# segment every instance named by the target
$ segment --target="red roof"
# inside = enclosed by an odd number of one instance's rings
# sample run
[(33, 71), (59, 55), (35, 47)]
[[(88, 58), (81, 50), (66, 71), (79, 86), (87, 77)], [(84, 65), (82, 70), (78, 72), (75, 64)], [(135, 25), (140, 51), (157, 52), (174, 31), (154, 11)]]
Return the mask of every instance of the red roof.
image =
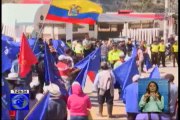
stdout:
[(22, 0), (18, 3), (29, 4), (49, 4), (51, 0)]
[(124, 13), (132, 13), (134, 11), (130, 10), (118, 10), (118, 12), (119, 14)]
[(163, 20), (164, 18), (164, 14), (150, 13), (132, 13), (128, 14), (119, 14), (117, 15), (130, 17), (143, 18), (149, 18)]

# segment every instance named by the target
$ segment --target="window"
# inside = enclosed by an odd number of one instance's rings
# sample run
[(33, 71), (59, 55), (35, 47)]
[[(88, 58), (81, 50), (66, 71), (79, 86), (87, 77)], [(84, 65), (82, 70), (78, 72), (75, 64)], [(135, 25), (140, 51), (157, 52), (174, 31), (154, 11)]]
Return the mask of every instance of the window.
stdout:
[(117, 25), (111, 25), (111, 31), (115, 32), (115, 31), (119, 30), (117, 28)]
[(160, 2), (161, 4), (161, 0), (160, 0), (155, 1), (159, 4)]
[(89, 25), (89, 31), (94, 31), (94, 25)]

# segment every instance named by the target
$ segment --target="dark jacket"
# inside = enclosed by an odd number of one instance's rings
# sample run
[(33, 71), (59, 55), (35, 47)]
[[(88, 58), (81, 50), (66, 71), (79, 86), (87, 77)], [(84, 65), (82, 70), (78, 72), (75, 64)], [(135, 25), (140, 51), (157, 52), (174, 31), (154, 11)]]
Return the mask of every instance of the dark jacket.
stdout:
[(46, 119), (44, 120), (66, 120), (67, 119), (67, 115), (66, 104), (64, 101), (65, 100), (59, 99), (50, 99), (49, 102), (48, 107), (48, 111), (46, 117)]

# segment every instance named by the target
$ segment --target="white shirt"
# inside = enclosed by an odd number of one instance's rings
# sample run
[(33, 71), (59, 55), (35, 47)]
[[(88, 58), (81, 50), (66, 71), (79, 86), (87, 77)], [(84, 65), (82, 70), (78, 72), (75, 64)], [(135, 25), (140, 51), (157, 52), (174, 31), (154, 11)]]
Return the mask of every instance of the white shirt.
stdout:
[[(97, 88), (99, 82), (100, 78), (99, 78), (101, 73), (100, 72), (105, 71), (107, 70), (101, 70), (103, 71), (98, 72), (95, 78), (94, 83), (94, 90), (92, 91), (97, 91), (97, 90), (98, 86)], [(110, 72), (111, 74), (111, 76), (113, 80), (114, 85), (116, 82), (115, 77), (112, 71)]]

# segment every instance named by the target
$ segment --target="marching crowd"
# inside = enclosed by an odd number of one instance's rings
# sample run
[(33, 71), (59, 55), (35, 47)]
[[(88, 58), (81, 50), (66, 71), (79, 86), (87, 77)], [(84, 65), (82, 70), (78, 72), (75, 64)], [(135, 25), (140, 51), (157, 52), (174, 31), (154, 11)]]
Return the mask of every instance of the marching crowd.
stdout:
[[(88, 55), (97, 48), (101, 47), (101, 66), (100, 70), (97, 74), (94, 81), (94, 88), (97, 92), (98, 102), (99, 106), (99, 110), (98, 115), (102, 117), (103, 109), (103, 105), (105, 101), (107, 104), (108, 117), (111, 118), (113, 117), (112, 113), (113, 109), (114, 91), (114, 85), (116, 82), (115, 78), (111, 69), (115, 69), (126, 61), (131, 55), (133, 50), (133, 46), (137, 48), (137, 52), (136, 61), (140, 75), (135, 75), (132, 79), (133, 83), (127, 86), (124, 93), (123, 98), (123, 102), (125, 103), (128, 120), (145, 120), (149, 118), (153, 119), (172, 119), (176, 112), (176, 106), (178, 94), (178, 90), (177, 86), (173, 82), (175, 77), (171, 74), (167, 74), (164, 78), (168, 80), (170, 85), (170, 114), (146, 113), (139, 113), (138, 106), (138, 80), (141, 76), (141, 73), (146, 71), (144, 68), (144, 59), (150, 58), (153, 65), (161, 66), (161, 61), (164, 68), (166, 65), (166, 56), (173, 56), (173, 65), (175, 68), (175, 59), (178, 66), (178, 46), (177, 41), (173, 36), (168, 39), (169, 44), (167, 47), (163, 40), (155, 40), (150, 46), (151, 55), (149, 55), (148, 48), (146, 41), (139, 41), (139, 45), (136, 41), (132, 41), (129, 37), (128, 41), (124, 41), (114, 42), (112, 40), (106, 41), (94, 41), (94, 43), (91, 41), (88, 35), (86, 35), (83, 41), (78, 40), (71, 43), (71, 49), (66, 49), (63, 55), (58, 55), (56, 49), (53, 47), (52, 40), (47, 41), (48, 45), (51, 54), (55, 57), (55, 62), (54, 64), (57, 69), (57, 73), (61, 76), (62, 80), (65, 86), (63, 87), (68, 91), (71, 87), (71, 95), (67, 96), (63, 95), (60, 90), (59, 86), (53, 83), (47, 86), (44, 86), (45, 82), (44, 59), (43, 51), (44, 52), (43, 40), (39, 38), (38, 44), (41, 48), (41, 52), (38, 56), (38, 62), (24, 80), (19, 80), (18, 75), (18, 61), (17, 59), (13, 61), (11, 70), (3, 74), (5, 78), (10, 84), (10, 89), (19, 89), (23, 86), (25, 88), (30, 89), (30, 111), (33, 105), (43, 97), (43, 93), (49, 91), (50, 95), (50, 99), (48, 105), (48, 109), (47, 113), (45, 117), (46, 120), (63, 120), (67, 119), (67, 108), (70, 112), (70, 120), (88, 120), (89, 113), (89, 109), (91, 109), (91, 102), (89, 96), (84, 93), (81, 86), (78, 82), (74, 81), (80, 71), (81, 70), (73, 66), (78, 62)], [(170, 46), (169, 54), (165, 54)], [(36, 79), (32, 79), (34, 75), (38, 75)], [(119, 93), (121, 93), (121, 89), (119, 87)]]

